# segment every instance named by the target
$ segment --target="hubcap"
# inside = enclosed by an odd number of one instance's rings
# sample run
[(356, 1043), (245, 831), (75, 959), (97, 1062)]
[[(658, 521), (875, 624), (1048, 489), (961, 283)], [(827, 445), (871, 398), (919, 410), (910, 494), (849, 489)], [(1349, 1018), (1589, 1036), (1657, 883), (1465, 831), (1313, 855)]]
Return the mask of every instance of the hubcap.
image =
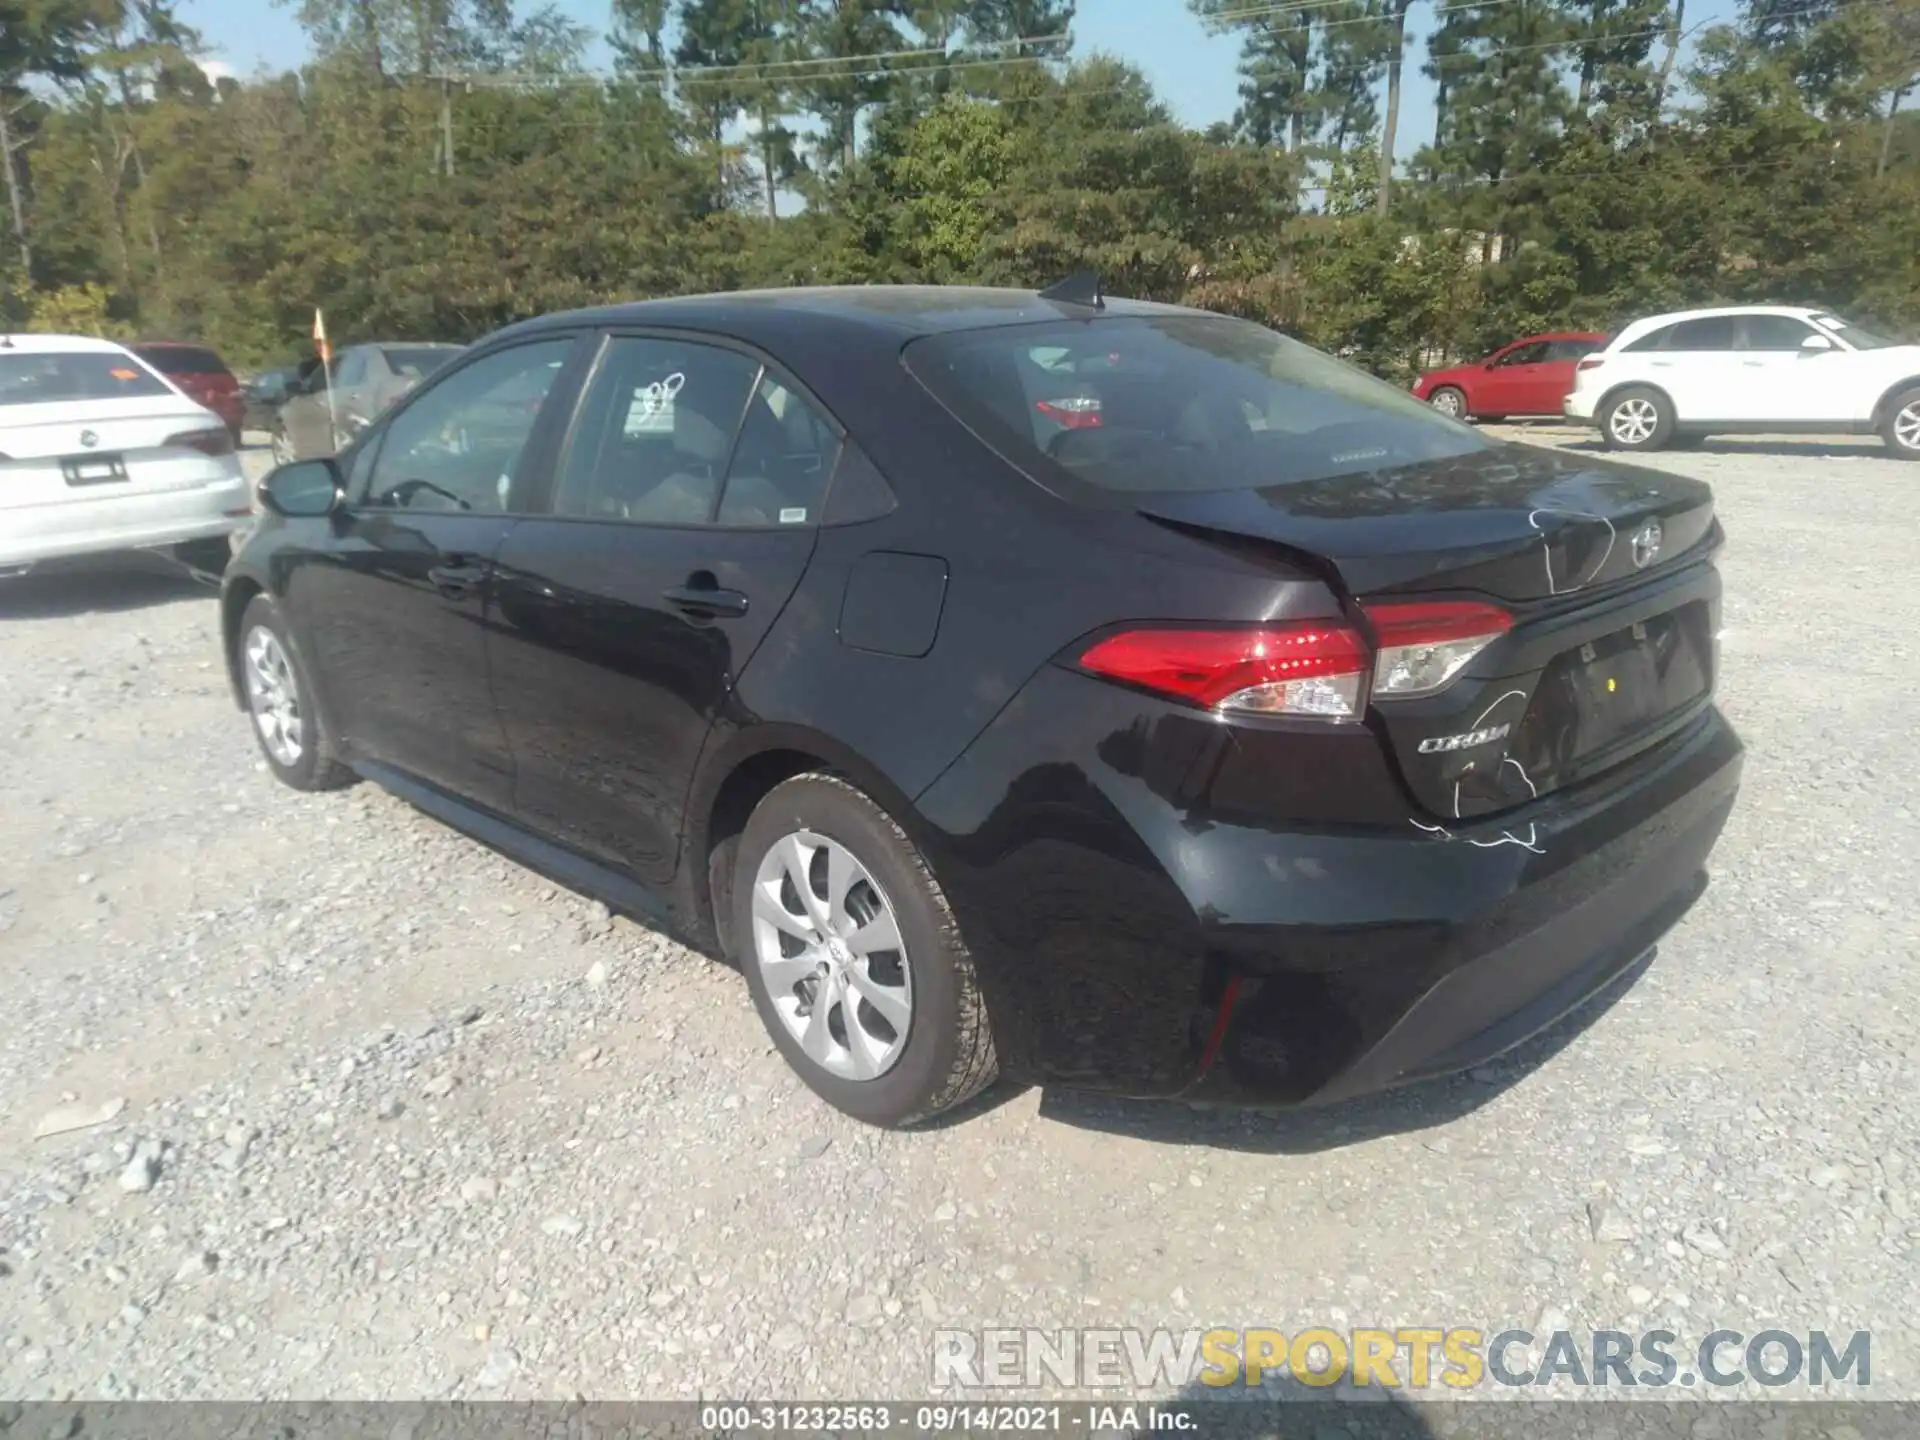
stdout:
[(264, 626), (253, 627), (244, 643), (244, 677), (250, 708), (266, 750), (280, 765), (290, 767), (299, 762), (303, 749), (303, 725), (297, 683), (285, 652), (273, 632)]
[(1461, 397), (1453, 391), (1441, 391), (1432, 397), (1431, 403), (1434, 408), (1450, 416), (1457, 417), (1462, 411)]
[(1903, 448), (1920, 451), (1920, 400), (1906, 405), (1896, 416), (1894, 426), (1895, 439)]
[(836, 1077), (862, 1081), (882, 1076), (897, 1062), (910, 1032), (913, 1002), (911, 971), (893, 906), (870, 871), (841, 843), (806, 830), (790, 834), (771, 848), (758, 867), (751, 901), (754, 957), (781, 1022), (811, 1060)]
[(1626, 446), (1643, 443), (1652, 436), (1657, 426), (1658, 413), (1652, 401), (1639, 398), (1629, 398), (1615, 406), (1609, 421), (1609, 427), (1615, 439)]

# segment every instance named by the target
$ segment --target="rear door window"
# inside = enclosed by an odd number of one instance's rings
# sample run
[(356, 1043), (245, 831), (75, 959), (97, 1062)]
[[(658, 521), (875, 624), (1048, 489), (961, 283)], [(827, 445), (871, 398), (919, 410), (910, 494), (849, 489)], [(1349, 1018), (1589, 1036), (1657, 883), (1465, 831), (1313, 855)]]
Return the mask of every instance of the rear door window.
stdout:
[(1070, 499), (1105, 505), (1128, 493), (1259, 488), (1476, 453), (1496, 443), (1397, 389), (1323, 353), (1252, 323), (1215, 316), (1168, 314), (1001, 327), (936, 335), (915, 341), (904, 351), (909, 371), (955, 416), (1036, 482)]
[(1495, 363), (1497, 367), (1501, 367), (1540, 363), (1547, 358), (1550, 342), (1538, 341), (1516, 347), (1503, 354)]
[(1735, 349), (1736, 327), (1736, 316), (1715, 316), (1680, 323), (1674, 327), (1665, 347), (1670, 352), (1725, 352)]

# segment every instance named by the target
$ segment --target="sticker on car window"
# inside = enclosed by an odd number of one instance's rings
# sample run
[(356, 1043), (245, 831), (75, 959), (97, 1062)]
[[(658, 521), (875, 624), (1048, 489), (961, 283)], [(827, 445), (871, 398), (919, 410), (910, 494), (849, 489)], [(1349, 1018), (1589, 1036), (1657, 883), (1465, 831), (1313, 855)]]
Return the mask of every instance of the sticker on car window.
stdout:
[(779, 516), (779, 522), (784, 525), (805, 523), (808, 512), (805, 507), (788, 507), (780, 509)]
[(685, 385), (685, 375), (679, 371), (634, 391), (623, 431), (627, 437), (646, 434), (672, 434), (674, 429), (674, 400)]

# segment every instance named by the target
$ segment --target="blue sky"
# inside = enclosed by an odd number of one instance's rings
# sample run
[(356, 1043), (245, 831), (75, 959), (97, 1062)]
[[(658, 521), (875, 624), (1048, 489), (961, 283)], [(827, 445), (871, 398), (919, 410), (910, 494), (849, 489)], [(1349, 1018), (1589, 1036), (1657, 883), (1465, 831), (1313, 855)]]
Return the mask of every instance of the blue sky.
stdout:
[[(1209, 35), (1182, 0), (1080, 0), (1073, 28), (1078, 56), (1103, 51), (1134, 63), (1146, 73), (1182, 122), (1197, 127), (1230, 117), (1237, 103), (1237, 37)], [(304, 36), (289, 9), (260, 0), (182, 0), (180, 15), (203, 33), (214, 59), (242, 75), (264, 66), (280, 70), (298, 65), (306, 52)], [(1433, 20), (1431, 0), (1415, 4), (1410, 19), (1408, 86), (1396, 149), (1404, 157), (1430, 139), (1434, 120), (1432, 84), (1418, 69)], [(561, 9), (598, 31), (607, 24), (608, 0), (558, 0)], [(1689, 24), (1730, 12), (1729, 0), (1689, 6)]]

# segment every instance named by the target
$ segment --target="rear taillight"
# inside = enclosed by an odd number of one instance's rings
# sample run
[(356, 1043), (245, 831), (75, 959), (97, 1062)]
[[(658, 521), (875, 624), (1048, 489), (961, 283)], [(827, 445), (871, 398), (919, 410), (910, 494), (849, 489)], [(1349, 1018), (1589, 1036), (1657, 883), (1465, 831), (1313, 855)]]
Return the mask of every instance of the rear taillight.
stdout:
[(1098, 398), (1070, 397), (1036, 402), (1036, 410), (1050, 420), (1066, 429), (1080, 429), (1099, 428), (1102, 423), (1102, 403)]
[(1410, 698), (1434, 693), (1448, 686), (1475, 656), (1512, 628), (1512, 617), (1496, 606), (1475, 602), (1374, 603), (1363, 607), (1379, 643), (1372, 694), (1379, 699)]
[(1473, 658), (1511, 628), (1511, 617), (1496, 607), (1476, 602), (1377, 603), (1363, 608), (1379, 639), (1377, 653), (1357, 630), (1335, 622), (1229, 629), (1142, 628), (1113, 634), (1091, 646), (1078, 660), (1082, 670), (1227, 714), (1300, 716), (1336, 720), (1358, 719), (1366, 706), (1368, 672), (1372, 671), (1371, 697), (1389, 700), (1431, 695), (1449, 686)]
[(167, 438), (163, 443), (164, 447), (177, 447), (190, 448), (215, 457), (229, 455), (234, 452), (234, 443), (230, 432), (224, 427), (178, 433)]
[(1201, 707), (1229, 713), (1355, 719), (1362, 711), (1363, 682), (1371, 659), (1364, 637), (1341, 624), (1318, 622), (1312, 624), (1241, 629), (1142, 629), (1123, 632), (1099, 641), (1081, 656), (1079, 664), (1088, 672), (1185, 700)]
[(1597, 356), (1588, 356), (1579, 360), (1576, 367), (1577, 371), (1588, 371), (1601, 368), (1604, 363), (1604, 358)]

